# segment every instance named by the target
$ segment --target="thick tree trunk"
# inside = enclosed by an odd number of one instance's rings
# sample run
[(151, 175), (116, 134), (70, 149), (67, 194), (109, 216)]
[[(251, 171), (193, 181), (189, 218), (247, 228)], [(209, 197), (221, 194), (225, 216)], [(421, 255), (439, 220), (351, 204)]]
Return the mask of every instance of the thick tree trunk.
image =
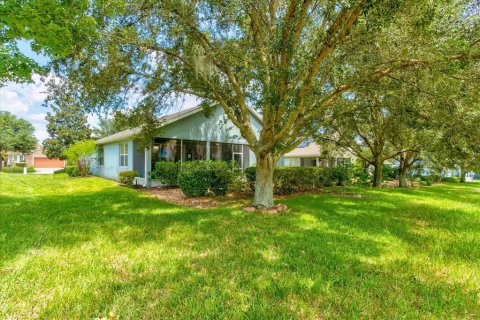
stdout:
[(466, 181), (466, 169), (463, 167), (461, 167), (460, 174), (460, 182), (465, 183)]
[(382, 181), (382, 174), (383, 162), (382, 162), (378, 160), (374, 164), (374, 174), (373, 187), (381, 187)]
[(399, 174), (399, 187), (404, 188), (408, 187), (407, 183), (407, 175), (408, 167), (407, 160), (404, 156), (403, 154), (400, 155)]
[(274, 206), (273, 197), (273, 177), (274, 161), (271, 154), (264, 155), (257, 156), (256, 173), (255, 189), (254, 202), (254, 206), (258, 208), (270, 208)]
[(404, 188), (408, 187), (407, 174), (407, 169), (405, 168), (401, 168), (399, 171), (399, 187)]

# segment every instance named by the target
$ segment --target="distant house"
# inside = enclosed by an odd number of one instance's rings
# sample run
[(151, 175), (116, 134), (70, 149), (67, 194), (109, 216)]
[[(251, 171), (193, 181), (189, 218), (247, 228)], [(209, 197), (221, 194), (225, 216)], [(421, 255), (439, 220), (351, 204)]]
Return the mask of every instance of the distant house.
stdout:
[(284, 155), (280, 161), (279, 165), (282, 166), (307, 167), (313, 167), (317, 166), (326, 167), (334, 167), (345, 164), (351, 163), (355, 158), (353, 155), (347, 152), (336, 150), (333, 156), (328, 156), (323, 155), (321, 148), (316, 142), (311, 142), (309, 143), (305, 143)]
[[(194, 160), (235, 161), (243, 168), (247, 168), (255, 163), (255, 156), (241, 135), (237, 127), (226, 117), (222, 108), (218, 107), (207, 117), (200, 106), (166, 116), (162, 120), (162, 126), (158, 132), (158, 136), (151, 141), (150, 148), (140, 149), (140, 144), (136, 139), (139, 129), (126, 130), (101, 139), (96, 141), (97, 147), (96, 163), (92, 169), (94, 174), (111, 179), (118, 180), (120, 172), (134, 170), (138, 171), (137, 183), (147, 186), (151, 185), (148, 176), (157, 161), (185, 162)], [(261, 126), (261, 117), (251, 110), (250, 119), (255, 132), (259, 133)]]
[(6, 165), (9, 166), (24, 165), (28, 167), (32, 167), (36, 169), (49, 168), (65, 168), (66, 162), (57, 158), (50, 159), (45, 155), (43, 153), (41, 145), (36, 148), (32, 153), (27, 154), (17, 153), (13, 152), (7, 153), (6, 161)]

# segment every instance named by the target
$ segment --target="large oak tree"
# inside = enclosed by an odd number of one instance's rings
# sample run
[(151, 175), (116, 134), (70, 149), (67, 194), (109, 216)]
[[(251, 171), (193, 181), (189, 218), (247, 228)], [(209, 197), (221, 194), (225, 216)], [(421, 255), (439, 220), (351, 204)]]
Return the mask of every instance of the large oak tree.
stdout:
[[(156, 112), (179, 94), (189, 94), (201, 98), (205, 107), (216, 105), (221, 106), (227, 116), (238, 128), (257, 158), (257, 167), (254, 204), (259, 207), (273, 207), (272, 177), (274, 164), (282, 155), (295, 147), (340, 112), (338, 101), (349, 97), (352, 91), (385, 77), (419, 69), (450, 69), (473, 60), (480, 58), (478, 24), (475, 6), (471, 1), (355, 0), (346, 1), (292, 0), (225, 1), (213, 0), (184, 1), (180, 0), (132, 0), (128, 1), (91, 1), (88, 15), (97, 21), (88, 46), (80, 47), (70, 56), (55, 62), (57, 75), (71, 84), (67, 87), (82, 93), (78, 100), (88, 109), (147, 108)], [(249, 106), (262, 115), (262, 130), (258, 136), (251, 127)]]

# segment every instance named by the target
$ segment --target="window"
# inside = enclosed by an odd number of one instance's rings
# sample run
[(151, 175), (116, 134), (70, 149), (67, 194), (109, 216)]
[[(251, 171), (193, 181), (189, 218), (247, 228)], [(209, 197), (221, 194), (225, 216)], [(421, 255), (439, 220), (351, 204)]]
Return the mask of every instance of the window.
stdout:
[(127, 167), (128, 165), (128, 143), (121, 143), (120, 146), (120, 166), (123, 167)]
[(183, 149), (182, 156), (183, 154), (182, 160), (184, 161), (205, 160), (206, 160), (206, 142), (202, 141), (192, 141), (184, 140), (183, 143)]
[(98, 150), (98, 164), (102, 166), (104, 165), (104, 151), (103, 147), (99, 147)]

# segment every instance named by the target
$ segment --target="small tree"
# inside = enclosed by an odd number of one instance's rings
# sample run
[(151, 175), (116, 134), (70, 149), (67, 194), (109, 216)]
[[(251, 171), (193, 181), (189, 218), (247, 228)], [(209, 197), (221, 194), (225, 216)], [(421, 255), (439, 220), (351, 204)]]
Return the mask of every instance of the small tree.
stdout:
[(63, 155), (68, 159), (69, 163), (74, 164), (78, 167), (81, 176), (85, 176), (89, 175), (90, 171), (90, 164), (92, 159), (92, 155), (96, 152), (96, 146), (93, 140), (82, 140), (84, 141), (79, 141), (75, 143), (63, 151)]
[(7, 152), (12, 151), (12, 152), (29, 153), (35, 149), (37, 142), (37, 140), (34, 135), (34, 128), (31, 123), (23, 119), (19, 119), (9, 112), (4, 111), (0, 111), (0, 169), (2, 168), (3, 162), (3, 158)]

